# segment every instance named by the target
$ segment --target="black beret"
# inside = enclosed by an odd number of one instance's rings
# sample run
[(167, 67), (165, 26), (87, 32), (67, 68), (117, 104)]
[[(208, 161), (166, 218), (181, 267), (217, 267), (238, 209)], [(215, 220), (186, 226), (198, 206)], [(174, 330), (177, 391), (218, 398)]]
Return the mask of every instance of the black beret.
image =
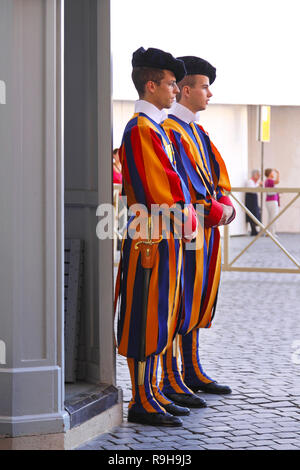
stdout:
[(159, 49), (151, 48), (146, 50), (142, 47), (141, 47), (133, 53), (132, 60), (132, 67), (145, 67), (170, 70), (174, 73), (177, 82), (181, 81), (184, 77), (186, 73), (185, 66), (182, 60), (174, 58), (171, 54), (163, 51)]
[(210, 63), (203, 59), (193, 56), (182, 56), (184, 57), (177, 57), (185, 63), (186, 71), (187, 75), (193, 75), (197, 74), (204, 75), (208, 77), (211, 85), (213, 83), (216, 77), (216, 68), (211, 65)]

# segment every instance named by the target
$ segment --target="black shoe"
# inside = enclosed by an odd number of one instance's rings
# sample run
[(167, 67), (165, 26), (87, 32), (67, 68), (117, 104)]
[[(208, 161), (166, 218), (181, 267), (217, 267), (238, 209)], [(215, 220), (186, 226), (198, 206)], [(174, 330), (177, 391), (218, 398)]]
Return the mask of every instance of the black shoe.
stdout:
[(168, 426), (179, 427), (183, 424), (181, 419), (168, 413), (165, 414), (161, 413), (139, 413), (129, 410), (128, 415), (128, 422), (136, 423), (154, 426)]
[(189, 386), (190, 389), (195, 392), (200, 391), (207, 393), (214, 394), (228, 394), (232, 393), (232, 391), (229, 386), (225, 385), (218, 384), (216, 381), (196, 386)]
[(202, 408), (207, 407), (206, 402), (205, 400), (195, 395), (174, 393), (175, 394), (169, 394), (165, 393), (166, 396), (177, 404), (180, 405), (187, 406), (190, 408)]
[(174, 416), (185, 416), (190, 414), (190, 412), (189, 408), (184, 407), (175, 405), (175, 403), (171, 403), (167, 405), (163, 405), (163, 406), (168, 413)]

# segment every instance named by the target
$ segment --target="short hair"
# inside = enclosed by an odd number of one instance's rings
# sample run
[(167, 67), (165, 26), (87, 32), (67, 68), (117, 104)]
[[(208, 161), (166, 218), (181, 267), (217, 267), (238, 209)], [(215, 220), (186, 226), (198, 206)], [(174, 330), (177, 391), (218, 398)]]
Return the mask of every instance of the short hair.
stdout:
[(190, 74), (192, 75), (186, 75), (177, 85), (179, 89), (179, 93), (176, 96), (176, 100), (178, 103), (181, 99), (182, 95), (182, 90), (184, 86), (188, 86), (192, 88), (195, 86), (196, 80), (196, 75), (194, 75)]
[(117, 152), (118, 154), (119, 148), (115, 148), (113, 151), (113, 154), (114, 156)]
[(266, 168), (264, 174), (265, 172), (265, 177), (268, 177), (271, 173), (273, 170), (272, 168)]
[(153, 68), (147, 67), (134, 67), (132, 71), (132, 79), (140, 98), (144, 97), (145, 91), (145, 86), (148, 81), (152, 81), (160, 85), (161, 80), (164, 78), (164, 70), (160, 69)]
[(252, 177), (257, 174), (260, 174), (260, 170), (256, 169), (254, 169), (251, 171), (251, 175)]

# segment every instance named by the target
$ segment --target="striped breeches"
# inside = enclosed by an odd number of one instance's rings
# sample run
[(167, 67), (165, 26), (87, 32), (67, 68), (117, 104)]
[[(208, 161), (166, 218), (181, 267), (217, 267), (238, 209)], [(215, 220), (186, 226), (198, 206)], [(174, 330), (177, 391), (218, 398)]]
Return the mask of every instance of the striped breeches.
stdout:
[(176, 393), (187, 394), (191, 394), (193, 393), (186, 385), (183, 380), (179, 364), (179, 353), (178, 340), (179, 336), (177, 336), (173, 342), (173, 345), (167, 349), (165, 353), (161, 355), (162, 373), (160, 387), (163, 393), (170, 394)]
[(135, 412), (142, 413), (161, 413), (165, 414), (166, 412), (163, 406), (172, 403), (172, 401), (166, 398), (158, 386), (158, 379), (157, 375), (158, 363), (158, 356), (150, 356), (146, 359), (144, 380), (142, 385), (139, 384), (138, 375), (139, 369), (139, 365), (138, 361), (132, 358), (127, 358), (128, 365), (130, 373), (132, 385), (132, 398), (129, 404), (129, 409), (133, 408)]
[(199, 345), (199, 340), (200, 328), (193, 330), (185, 336), (180, 336), (180, 347), (182, 362), (182, 373), (183, 379), (186, 384), (190, 386), (195, 386), (200, 385), (204, 383), (209, 383), (214, 381), (203, 371), (200, 360)]

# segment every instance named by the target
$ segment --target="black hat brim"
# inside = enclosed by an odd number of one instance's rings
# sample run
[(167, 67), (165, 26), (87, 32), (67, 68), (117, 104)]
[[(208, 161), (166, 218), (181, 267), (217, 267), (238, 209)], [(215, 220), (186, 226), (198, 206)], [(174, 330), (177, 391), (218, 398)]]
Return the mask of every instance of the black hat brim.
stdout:
[(168, 70), (174, 73), (177, 82), (182, 80), (186, 74), (186, 70), (184, 62), (181, 59), (173, 57), (171, 54), (161, 50), (160, 49), (150, 48), (146, 50), (142, 47), (133, 53), (132, 60), (132, 67), (146, 67), (159, 69), (164, 70)]

